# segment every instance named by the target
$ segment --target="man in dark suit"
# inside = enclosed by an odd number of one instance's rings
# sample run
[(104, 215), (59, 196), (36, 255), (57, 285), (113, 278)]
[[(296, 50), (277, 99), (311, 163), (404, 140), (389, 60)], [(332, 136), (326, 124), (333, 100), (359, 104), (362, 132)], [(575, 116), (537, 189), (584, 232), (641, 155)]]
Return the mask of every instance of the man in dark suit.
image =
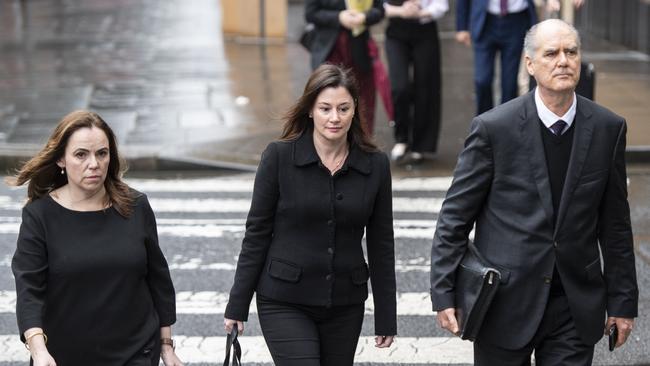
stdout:
[(580, 41), (576, 30), (565, 22), (556, 19), (545, 21), (531, 28), (525, 39), (525, 57), (527, 70), (538, 82), (535, 90), (474, 118), (464, 149), (460, 155), (452, 183), (440, 213), (432, 247), (431, 274), (431, 292), (433, 305), (440, 326), (457, 334), (459, 329), (455, 315), (455, 271), (466, 249), (470, 232), (475, 224), (474, 242), (481, 254), (503, 273), (499, 290), (489, 309), (474, 345), (475, 365), (529, 365), (531, 353), (535, 351), (536, 365), (591, 365), (594, 346), (614, 322), (619, 330), (617, 345), (623, 345), (630, 333), (637, 313), (638, 293), (626, 182), (625, 149), (626, 124), (624, 118), (574, 93), (580, 70)]
[(536, 14), (533, 0), (458, 0), (456, 3), (457, 41), (468, 45), (472, 44), (474, 51), (474, 74), (477, 108), (477, 115), (494, 107), (492, 88), (496, 53), (500, 52), (501, 76), (501, 103), (508, 101), (518, 96), (517, 78), (520, 62), (524, 37), (527, 31), (536, 21)]

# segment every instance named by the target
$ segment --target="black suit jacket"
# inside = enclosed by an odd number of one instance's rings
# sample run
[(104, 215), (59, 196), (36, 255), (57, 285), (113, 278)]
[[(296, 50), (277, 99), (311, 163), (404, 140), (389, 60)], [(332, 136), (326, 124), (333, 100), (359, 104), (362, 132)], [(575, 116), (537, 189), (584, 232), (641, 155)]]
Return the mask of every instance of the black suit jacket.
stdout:
[[(264, 151), (256, 176), (252, 202), (246, 225), (246, 231), (225, 316), (231, 319), (246, 320), (253, 292), (276, 300), (304, 305), (331, 306), (363, 303), (368, 295), (367, 278), (372, 280), (375, 309), (375, 332), (379, 335), (396, 335), (396, 295), (392, 208), (391, 178), (388, 158), (382, 153), (368, 153), (352, 144), (348, 158), (341, 169), (332, 176), (321, 163), (313, 144), (312, 130), (308, 130), (299, 139), (289, 142), (273, 142)], [(366, 234), (368, 265), (365, 260), (362, 244), (365, 228)]]
[[(556, 265), (566, 293), (577, 330), (584, 342), (594, 344), (602, 337), (606, 311), (610, 316), (633, 317), (637, 315), (638, 291), (626, 183), (626, 169), (624, 160), (626, 125), (624, 119), (578, 95), (574, 138), (568, 170), (555, 223), (548, 173), (541, 133), (541, 127), (534, 101), (534, 92), (530, 92), (475, 118), (454, 174), (454, 179), (440, 213), (432, 249), (431, 288), (434, 311), (454, 306), (454, 272), (465, 250), (469, 234), (475, 224), (475, 242), (482, 254), (505, 273), (500, 288), (482, 326), (479, 338), (506, 348), (521, 348), (532, 339), (542, 318), (548, 298), (553, 269)], [(600, 261), (599, 243), (604, 263)]]
[[(336, 39), (341, 29), (344, 29), (341, 25), (338, 18), (340, 12), (346, 9), (346, 5), (345, 0), (305, 0), (305, 18), (307, 22), (315, 24), (315, 35), (314, 42), (311, 49), (311, 66), (313, 70), (324, 62), (330, 54), (335, 44)], [(366, 12), (366, 27), (372, 26), (380, 21), (384, 15), (382, 0), (373, 0), (373, 5), (371, 9)], [(363, 69), (368, 69), (370, 65), (370, 60), (367, 50), (367, 43), (369, 36), (368, 28), (367, 27), (365, 32), (361, 34), (351, 43), (354, 48), (356, 44), (360, 47), (364, 47), (363, 51), (367, 60), (368, 65), (358, 65)]]

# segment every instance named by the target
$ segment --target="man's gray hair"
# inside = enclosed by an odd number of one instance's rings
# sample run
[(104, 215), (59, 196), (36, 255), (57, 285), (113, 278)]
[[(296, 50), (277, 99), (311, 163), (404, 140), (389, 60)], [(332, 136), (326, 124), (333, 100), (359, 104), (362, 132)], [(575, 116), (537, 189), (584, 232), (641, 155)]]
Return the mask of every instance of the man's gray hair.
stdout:
[(543, 21), (536, 24), (529, 29), (525, 36), (524, 41), (524, 51), (525, 55), (532, 59), (538, 47), (537, 40), (537, 33), (540, 27), (545, 26), (565, 27), (572, 33), (574, 34), (578, 48), (580, 50), (581, 42), (579, 32), (570, 24), (562, 20), (558, 19), (548, 19)]

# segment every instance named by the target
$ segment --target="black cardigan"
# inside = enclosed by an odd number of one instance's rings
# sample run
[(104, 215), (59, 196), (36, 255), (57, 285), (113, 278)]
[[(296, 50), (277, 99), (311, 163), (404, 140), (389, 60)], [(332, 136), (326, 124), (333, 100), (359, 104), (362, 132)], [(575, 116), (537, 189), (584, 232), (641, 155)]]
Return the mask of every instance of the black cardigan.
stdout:
[[(254, 291), (261, 295), (280, 301), (306, 305), (331, 306), (363, 303), (368, 295), (367, 279), (372, 279), (375, 310), (375, 332), (379, 335), (396, 335), (396, 295), (390, 164), (384, 153), (366, 152), (353, 145), (348, 158), (340, 170), (332, 176), (320, 161), (313, 144), (312, 132), (308, 131), (295, 141), (270, 143), (263, 154), (256, 177), (252, 202), (246, 225), (246, 232), (238, 262), (235, 278), (224, 317), (231, 319), (247, 320), (250, 302)], [(365, 260), (361, 241), (366, 229), (368, 265)]]

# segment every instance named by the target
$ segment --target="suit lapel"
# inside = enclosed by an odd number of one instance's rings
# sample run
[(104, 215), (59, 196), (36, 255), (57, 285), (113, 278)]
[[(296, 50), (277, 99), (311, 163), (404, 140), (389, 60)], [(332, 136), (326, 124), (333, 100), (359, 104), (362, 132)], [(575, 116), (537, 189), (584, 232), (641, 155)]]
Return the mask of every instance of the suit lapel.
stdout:
[(585, 104), (581, 102), (580, 98), (576, 94), (577, 99), (577, 110), (575, 120), (574, 135), (570, 158), (557, 216), (556, 219), (554, 237), (555, 238), (564, 220), (565, 215), (573, 194), (578, 182), (589, 150), (594, 126), (594, 122), (591, 118), (591, 112)]
[(540, 199), (549, 223), (553, 228), (553, 209), (550, 184), (548, 175), (548, 171), (542, 139), (539, 118), (536, 109), (534, 99), (534, 92), (530, 92), (527, 96), (520, 117), (520, 129), (523, 145), (528, 153), (532, 177), (536, 184)]

